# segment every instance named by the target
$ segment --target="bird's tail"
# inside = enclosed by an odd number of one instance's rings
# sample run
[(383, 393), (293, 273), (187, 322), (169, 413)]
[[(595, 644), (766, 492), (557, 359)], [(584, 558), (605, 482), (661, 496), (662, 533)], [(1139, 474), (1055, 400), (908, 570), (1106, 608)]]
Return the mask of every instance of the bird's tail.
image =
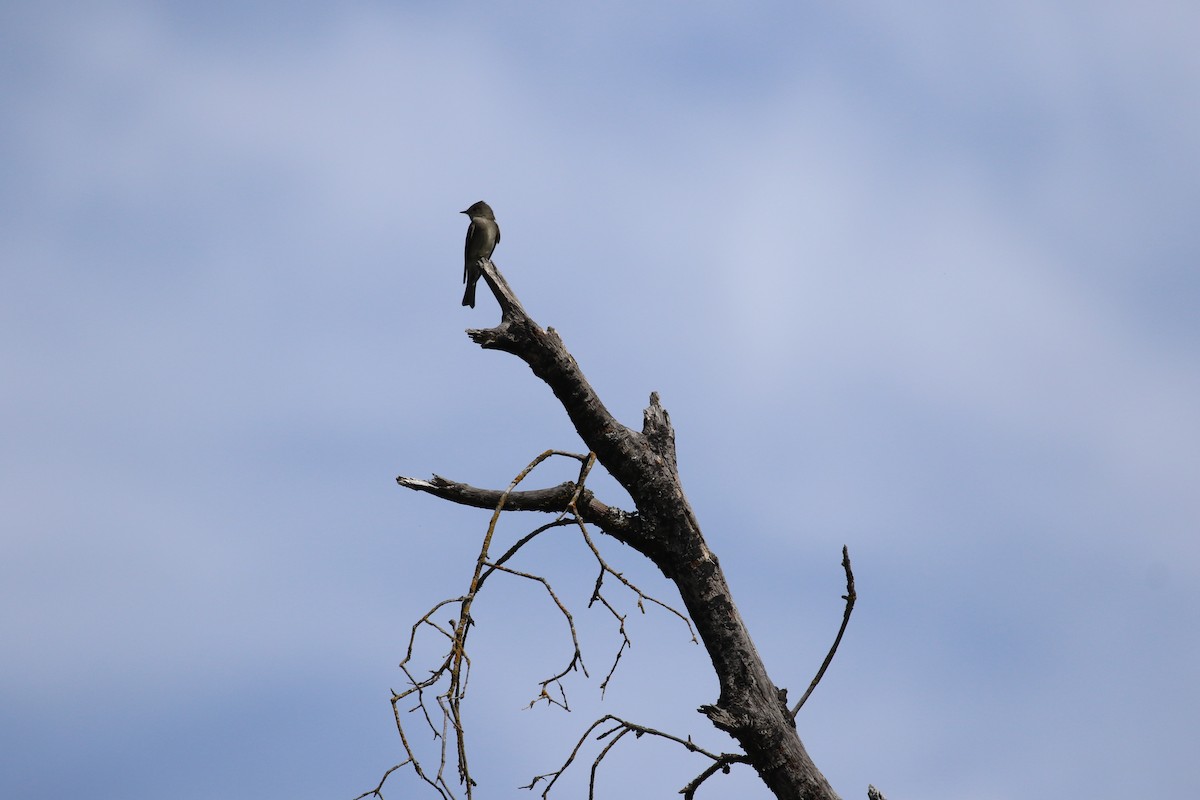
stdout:
[(474, 309), (475, 305), (476, 280), (468, 280), (462, 302), (462, 306), (468, 306)]

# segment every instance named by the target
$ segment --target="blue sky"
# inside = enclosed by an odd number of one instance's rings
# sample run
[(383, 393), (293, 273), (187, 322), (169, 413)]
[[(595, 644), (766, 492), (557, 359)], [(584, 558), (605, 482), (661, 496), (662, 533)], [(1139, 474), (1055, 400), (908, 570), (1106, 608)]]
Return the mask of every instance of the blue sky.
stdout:
[[(855, 561), (860, 603), (838, 658), (798, 721), (808, 749), (843, 797), (862, 797), (871, 782), (895, 800), (1184, 796), (1191, 789), (1200, 675), (1200, 226), (1200, 11), (1185, 3), (856, 4), (842, 7), (708, 3), (492, 6), (353, 2), (333, 4), (6, 4), (1, 12), (0, 489), (1, 795), (107, 798), (354, 797), (400, 757), (387, 701), (411, 622), (438, 600), (462, 592), (488, 516), (398, 489), (395, 475), (440, 475), (500, 487), (544, 448), (580, 448), (561, 410), (518, 360), (475, 348), (461, 331), (495, 322), (493, 300), (460, 309), (463, 207), (486, 198), (505, 232), (495, 259), (535, 319), (558, 329), (611, 410), (634, 426), (653, 389), (673, 416), (685, 486), (774, 679), (798, 696), (819, 664), (841, 616), (841, 545)], [(630, 617), (633, 646), (603, 704), (594, 681), (571, 681), (572, 713), (522, 708), (565, 653), (561, 627), (535, 586), (495, 581), (478, 614), (470, 713), (475, 770), (488, 796), (502, 796), (562, 761), (572, 739), (603, 712), (728, 746), (693, 709), (716, 698), (704, 655), (664, 614)], [(595, 575), (577, 538), (541, 542), (520, 566), (548, 577), (575, 606), (593, 675), (612, 657), (612, 624), (584, 607)], [(670, 796), (704, 766), (662, 743), (620, 745), (599, 780), (602, 796)], [(601, 542), (613, 562), (667, 600), (670, 589), (613, 542)], [(738, 771), (702, 789), (704, 798), (766, 796)], [(537, 522), (514, 516), (500, 530), (508, 542)], [(394, 796), (422, 796), (409, 775), (395, 775)], [(558, 463), (533, 478), (551, 485), (574, 471)], [(626, 499), (599, 475), (595, 487), (618, 505)]]

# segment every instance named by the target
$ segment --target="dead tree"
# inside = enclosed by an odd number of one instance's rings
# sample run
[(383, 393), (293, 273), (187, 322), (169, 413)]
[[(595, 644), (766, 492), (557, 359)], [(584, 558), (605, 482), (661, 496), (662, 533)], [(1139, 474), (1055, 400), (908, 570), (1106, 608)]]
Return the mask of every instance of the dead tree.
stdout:
[[(590, 453), (581, 457), (580, 479), (547, 489), (517, 490), (517, 485), (550, 451), (541, 456), (505, 490), (482, 489), (438, 477), (430, 479), (396, 478), (402, 486), (465, 505), (495, 510), (470, 586), (463, 596), (442, 601), (413, 626), (404, 668), (410, 687), (393, 695), (393, 711), (408, 758), (387, 772), (377, 788), (360, 796), (379, 795), (388, 775), (407, 764), (443, 798), (453, 798), (454, 790), (444, 774), (456, 741), (458, 779), (469, 799), (474, 785), (466, 758), (459, 705), (470, 664), (466, 649), (473, 600), (484, 581), (498, 570), (542, 582), (570, 624), (576, 653), (565, 669), (542, 684), (543, 699), (553, 702), (547, 688), (582, 663), (572, 617), (545, 579), (509, 568), (505, 563), (529, 539), (547, 529), (563, 525), (594, 526), (649, 559), (675, 587), (719, 678), (719, 697), (699, 709), (715, 727), (730, 734), (742, 748), (740, 753), (711, 753), (684, 739), (609, 715), (592, 724), (559, 771), (536, 777), (528, 787), (549, 790), (592, 732), (611, 738), (596, 762), (625, 734), (661, 736), (707, 757), (712, 763), (680, 792), (691, 798), (702, 781), (735, 763), (748, 763), (775, 796), (789, 800), (836, 800), (838, 796), (810, 758), (798, 734), (794, 718), (805, 697), (789, 708), (786, 693), (772, 682), (734, 602), (718, 560), (705, 543), (700, 526), (680, 484), (672, 424), (656, 393), (651, 394), (640, 432), (621, 424), (606, 408), (553, 328), (543, 329), (531, 319), (493, 263), (481, 259), (483, 275), (499, 302), (503, 318), (495, 328), (468, 330), (469, 337), (483, 348), (508, 352), (523, 360), (556, 395)], [(497, 559), (488, 554), (491, 535), (500, 511), (533, 510), (560, 514), (554, 521), (535, 530)], [(416, 710), (441, 744), (441, 763), (437, 769), (419, 763), (399, 715)], [(432, 628), (449, 646), (441, 665), (422, 679), (408, 669), (417, 632)], [(604, 503), (583, 484), (594, 458), (628, 491), (636, 510), (626, 511)], [(808, 691), (816, 685), (837, 648), (855, 600), (850, 560), (842, 551), (847, 581), (846, 605), (841, 631)], [(446, 625), (434, 620), (446, 606), (457, 606), (457, 618)], [(600, 583), (607, 573), (632, 586), (606, 565), (589, 539), (601, 567)], [(659, 603), (633, 587), (641, 600)], [(400, 702), (416, 702), (412, 708), (400, 708)], [(436, 708), (431, 715), (430, 697), (435, 695)]]

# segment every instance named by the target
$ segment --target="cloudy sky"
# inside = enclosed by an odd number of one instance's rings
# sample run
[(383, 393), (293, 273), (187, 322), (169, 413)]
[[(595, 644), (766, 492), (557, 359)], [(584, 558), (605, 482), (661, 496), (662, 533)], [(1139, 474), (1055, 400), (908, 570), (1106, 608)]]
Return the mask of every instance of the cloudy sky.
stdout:
[[(673, 416), (685, 486), (775, 681), (798, 697), (820, 662), (841, 618), (841, 545), (854, 559), (860, 602), (837, 660), (798, 720), (807, 748), (844, 798), (877, 784), (893, 800), (1181, 797), (1193, 790), (1200, 654), (1200, 14), (1193, 3), (1038, 3), (975, 4), (557, 3), (6, 3), (0, 11), (0, 270), (0, 745), (0, 797), (353, 798), (402, 757), (388, 702), (411, 623), (437, 601), (463, 592), (488, 516), (399, 489), (395, 475), (444, 476), (499, 488), (543, 449), (581, 447), (559, 407), (519, 360), (475, 347), (462, 332), (498, 319), (487, 292), (473, 311), (459, 307), (464, 207), (486, 198), (504, 230), (496, 261), (535, 319), (558, 330), (614, 414), (635, 427), (653, 389)], [(516, 566), (549, 578), (576, 613), (592, 678), (567, 681), (573, 711), (522, 709), (568, 653), (562, 624), (537, 584), (495, 579), (477, 606), (469, 716), (473, 767), (485, 797), (531, 796), (514, 788), (557, 767), (590, 720), (606, 712), (688, 736), (716, 751), (731, 745), (693, 709), (717, 696), (703, 652), (677, 623), (611, 588), (634, 642), (602, 703), (597, 685), (616, 649), (612, 619), (585, 607), (595, 570), (577, 534), (546, 535)], [(661, 742), (622, 740), (598, 775), (600, 797), (669, 797), (706, 765)], [(617, 544), (599, 541), (613, 564), (666, 601), (671, 589)], [(708, 782), (701, 798), (766, 796), (747, 769)], [(597, 746), (590, 743), (558, 797), (581, 797)], [(411, 773), (395, 773), (388, 797), (425, 797)], [(532, 484), (556, 484), (574, 472), (566, 461), (533, 474)], [(541, 520), (510, 518), (497, 535), (507, 544)], [(616, 505), (628, 500), (598, 475), (595, 488)]]

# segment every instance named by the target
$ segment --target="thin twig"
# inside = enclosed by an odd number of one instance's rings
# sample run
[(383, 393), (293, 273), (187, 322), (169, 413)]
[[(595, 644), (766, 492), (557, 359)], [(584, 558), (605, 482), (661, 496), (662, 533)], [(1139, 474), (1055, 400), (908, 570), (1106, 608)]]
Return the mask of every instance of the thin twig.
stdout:
[(842, 565), (846, 574), (847, 586), (847, 594), (842, 596), (846, 603), (842, 622), (831, 648), (807, 690), (790, 712), (791, 716), (795, 718), (799, 711), (820, 681), (835, 655), (847, 626), (856, 601), (854, 578), (848, 553), (848, 548), (844, 545)]
[[(561, 690), (561, 679), (578, 666), (586, 676), (588, 676), (572, 615), (556, 594), (550, 584), (545, 578), (516, 570), (496, 564), (489, 564), (489, 568), (498, 570), (541, 583), (547, 591), (553, 601), (568, 623), (572, 642), (574, 646), (574, 653), (568, 665), (560, 672), (540, 682), (540, 694), (530, 702), (528, 707), (532, 707), (539, 701), (545, 699), (549, 704), (562, 706), (565, 710), (569, 710), (565, 698), (565, 694)], [(560, 702), (551, 698), (546, 690), (550, 684), (559, 684), (560, 692), (564, 699)]]
[(392, 773), (411, 762), (411, 758), (395, 765), (389, 769), (382, 775), (381, 779), (376, 787), (352, 799), (353, 800), (361, 800), (369, 796), (374, 796), (383, 799), (382, 789), (384, 784)]
[(619, 613), (602, 593), (603, 582), (606, 575), (611, 575), (629, 590), (637, 596), (636, 606), (645, 615), (645, 602), (656, 605), (679, 618), (685, 625), (693, 643), (699, 644), (691, 621), (686, 615), (670, 605), (644, 592), (621, 573), (612, 568), (603, 557), (581, 518), (576, 516), (576, 520), (582, 537), (599, 566), (599, 570), (588, 606), (600, 602), (618, 622), (618, 634), (622, 637), (622, 642), (607, 674), (600, 686), (602, 698), (624, 652), (633, 645), (625, 628), (626, 616)]
[[(622, 737), (629, 733), (631, 729), (622, 725), (617, 733), (612, 740), (603, 747), (593, 762), (590, 772), (589, 779), (589, 783), (588, 800), (594, 800), (595, 794), (595, 781), (597, 772), (601, 762)], [(614, 731), (610, 731), (597, 737), (598, 741)]]
[(488, 576), (512, 557), (526, 544), (538, 535), (552, 528), (572, 525), (576, 524), (574, 519), (558, 519), (539, 527), (524, 536), (511, 546), (502, 556), (495, 560), (482, 575), (479, 582), (480, 586), (485, 582)]
[(718, 770), (727, 771), (731, 763), (749, 763), (746, 755), (726, 753), (717, 754), (695, 744), (690, 737), (686, 739), (611, 715), (606, 715), (593, 722), (581, 736), (560, 768), (556, 771), (535, 776), (528, 784), (519, 788), (533, 790), (539, 782), (548, 781), (541, 796), (545, 800), (558, 780), (575, 760), (588, 737), (598, 728), (608, 722), (614, 723), (612, 727), (597, 734), (595, 739), (599, 741), (609, 737), (614, 737), (600, 751), (592, 764), (589, 777), (589, 799), (594, 797), (595, 779), (600, 764), (621, 738), (630, 733), (639, 739), (644, 735), (651, 735), (679, 744), (689, 751), (700, 754), (712, 760), (713, 764), (683, 789), (681, 793), (691, 792), (690, 797), (701, 783)]
[(730, 770), (730, 765), (734, 763), (749, 763), (748, 757), (743, 754), (722, 754), (717, 760), (681, 789), (679, 793), (683, 795), (684, 800), (694, 800), (695, 794), (701, 784), (718, 771), (728, 774)]

